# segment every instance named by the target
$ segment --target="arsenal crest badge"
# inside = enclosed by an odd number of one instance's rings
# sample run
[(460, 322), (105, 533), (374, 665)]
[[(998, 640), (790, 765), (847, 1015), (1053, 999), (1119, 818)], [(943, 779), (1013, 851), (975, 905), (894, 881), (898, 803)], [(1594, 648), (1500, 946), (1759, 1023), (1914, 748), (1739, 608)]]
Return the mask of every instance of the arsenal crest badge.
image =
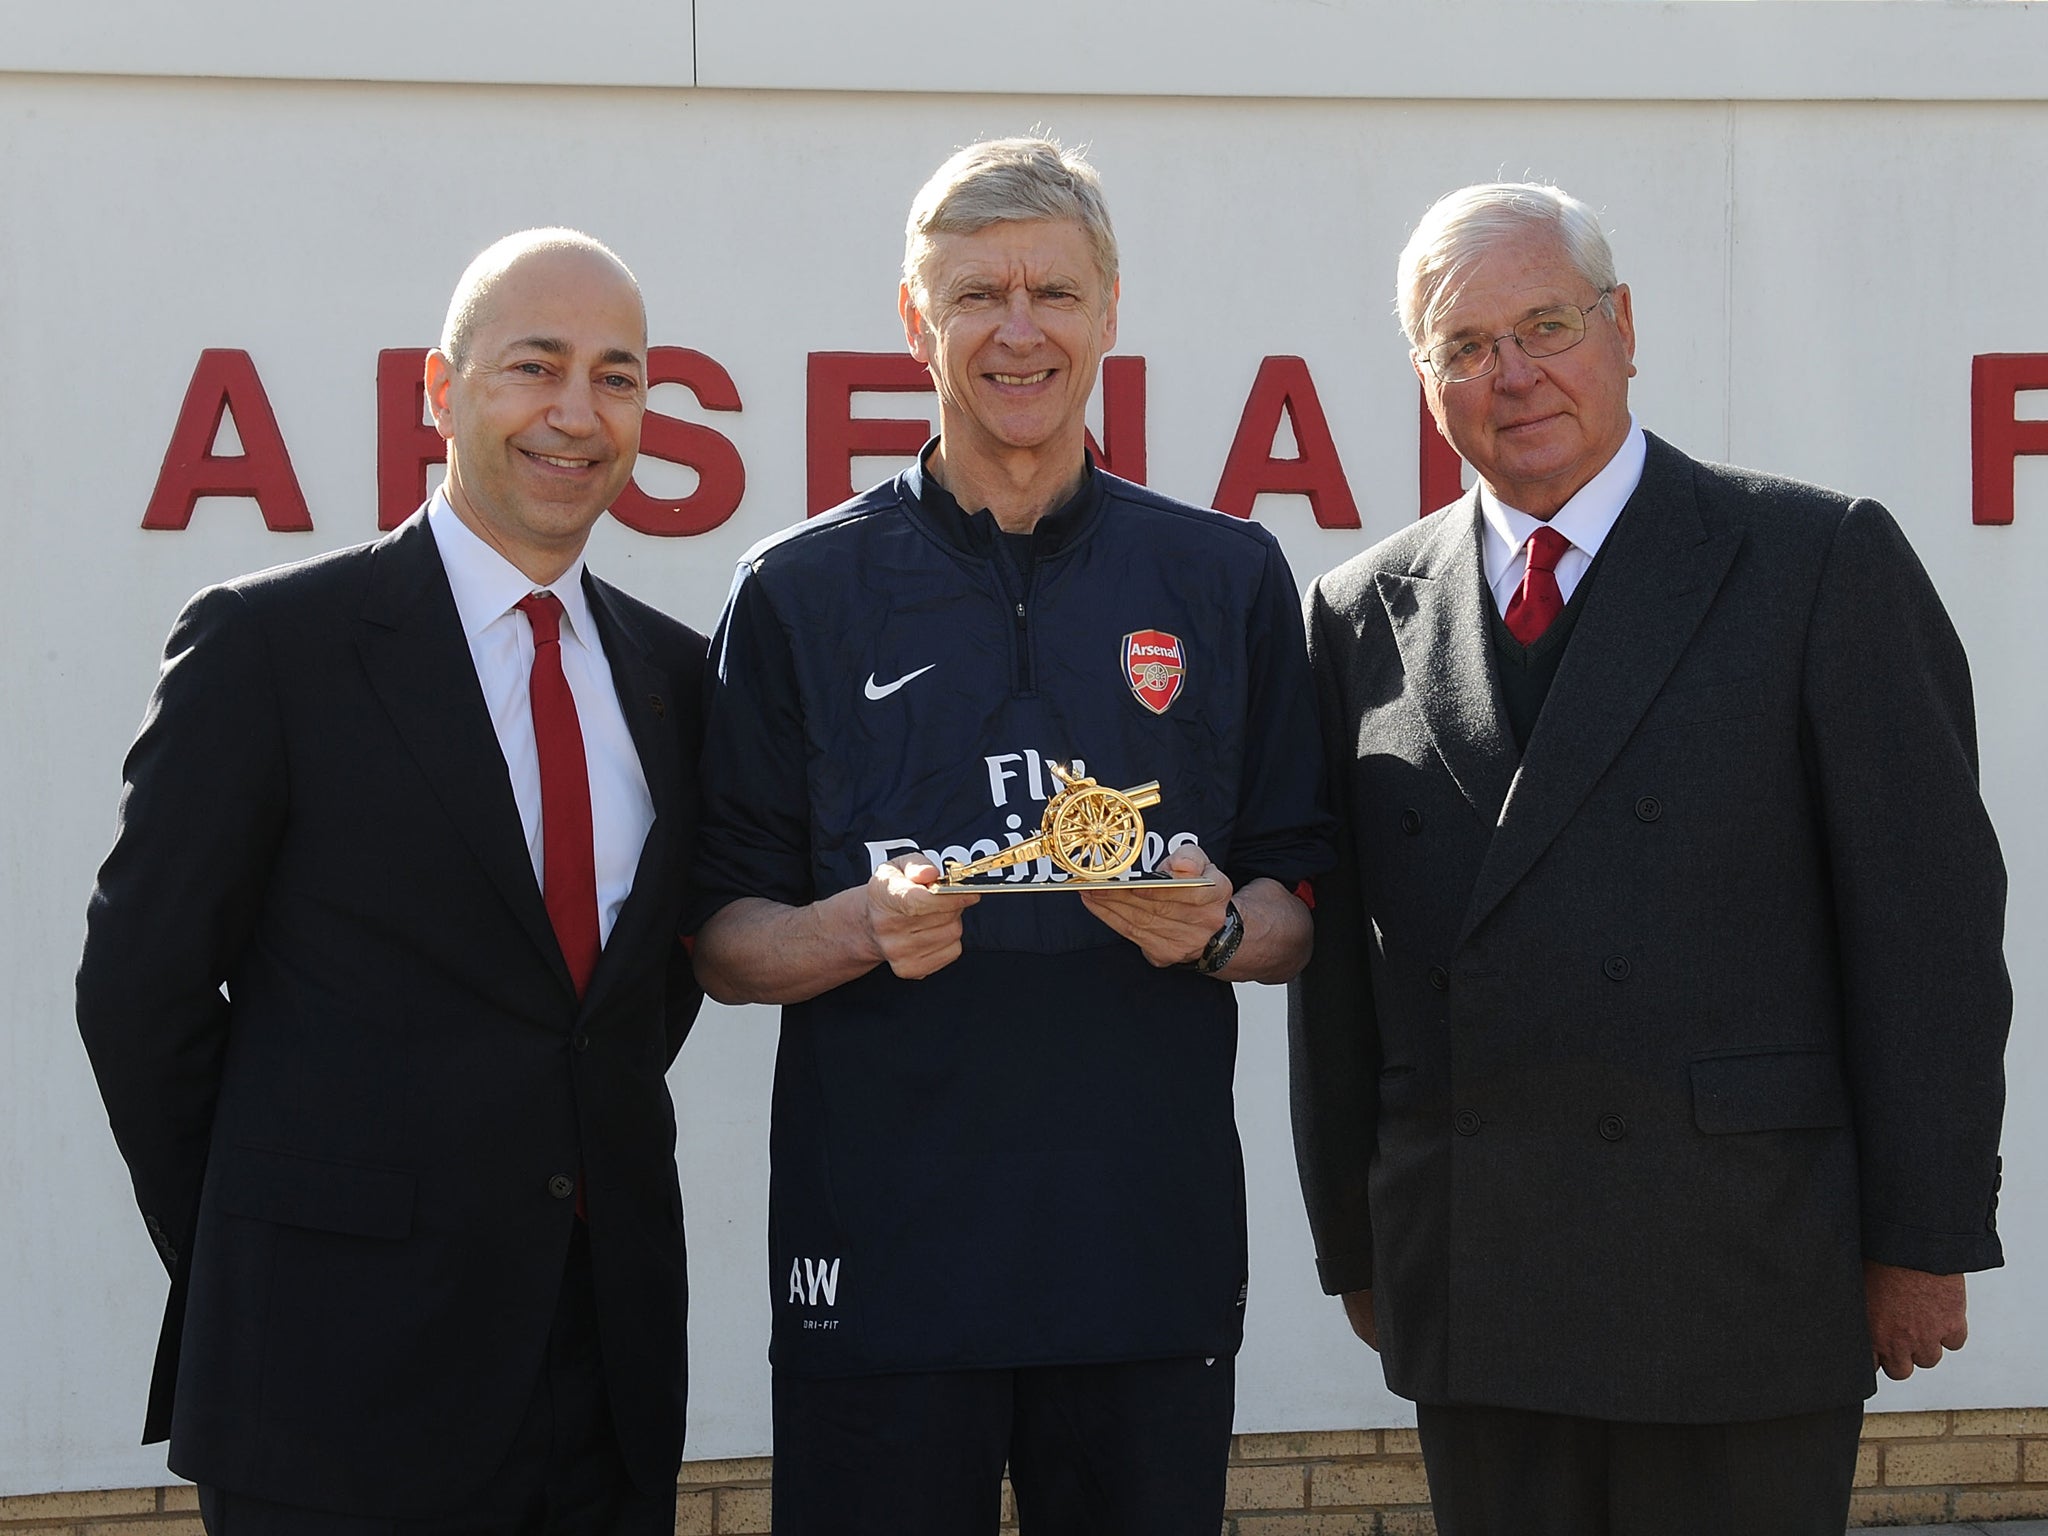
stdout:
[(1181, 640), (1176, 636), (1156, 630), (1143, 630), (1124, 636), (1123, 659), (1126, 678), (1137, 700), (1155, 714), (1164, 714), (1180, 693), (1184, 682), (1186, 657)]

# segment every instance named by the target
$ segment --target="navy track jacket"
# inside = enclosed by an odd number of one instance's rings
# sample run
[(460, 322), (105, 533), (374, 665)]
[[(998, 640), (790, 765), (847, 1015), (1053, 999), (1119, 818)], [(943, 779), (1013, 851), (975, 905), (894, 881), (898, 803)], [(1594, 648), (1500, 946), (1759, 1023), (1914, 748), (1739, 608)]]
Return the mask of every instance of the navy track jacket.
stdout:
[[(1295, 586), (1277, 542), (1260, 526), (1180, 504), (1098, 471), (1030, 536), (1005, 536), (914, 467), (834, 512), (769, 540), (744, 557), (714, 648), (699, 885), (705, 914), (746, 895), (800, 906), (866, 882), (878, 864), (915, 850), (935, 859), (977, 857), (1033, 834), (1055, 784), (1045, 763), (1079, 761), (1104, 786), (1161, 781), (1140, 868), (1195, 839), (1239, 886), (1266, 876), (1292, 889), (1332, 863), (1315, 716)], [(1231, 1103), (1237, 1024), (1231, 987), (1187, 970), (1160, 970), (1067, 895), (988, 896), (966, 914), (963, 958), (926, 980), (905, 982), (884, 967), (784, 1012), (773, 1101), (770, 1262), (776, 1368), (814, 1376), (1230, 1355), (1241, 1343), (1246, 1265), (1243, 1177)], [(1014, 880), (1051, 878), (1043, 860), (1010, 870)]]

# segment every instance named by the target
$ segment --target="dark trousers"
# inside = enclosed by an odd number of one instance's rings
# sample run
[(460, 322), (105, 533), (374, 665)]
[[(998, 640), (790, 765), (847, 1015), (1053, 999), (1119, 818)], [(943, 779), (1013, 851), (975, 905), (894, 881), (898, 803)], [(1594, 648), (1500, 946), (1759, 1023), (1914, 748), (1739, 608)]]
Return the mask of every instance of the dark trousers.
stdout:
[(1234, 1362), (1193, 1359), (806, 1381), (778, 1374), (774, 1380), (774, 1528), (777, 1536), (986, 1536), (999, 1526), (1001, 1477), (1008, 1466), (1023, 1536), (1214, 1536), (1221, 1524), (1234, 1399)]
[(650, 1495), (634, 1487), (619, 1452), (602, 1371), (587, 1229), (576, 1222), (543, 1367), (507, 1458), (492, 1480), (443, 1514), (424, 1519), (313, 1510), (203, 1485), (198, 1492), (207, 1536), (522, 1536), (673, 1536), (676, 1498), (673, 1485)]
[(1863, 1413), (1861, 1403), (1811, 1414), (1753, 1422), (1691, 1425), (1627, 1423), (1486, 1407), (1418, 1404), (1418, 1426), (1439, 1536), (1840, 1536), (1845, 1529)]

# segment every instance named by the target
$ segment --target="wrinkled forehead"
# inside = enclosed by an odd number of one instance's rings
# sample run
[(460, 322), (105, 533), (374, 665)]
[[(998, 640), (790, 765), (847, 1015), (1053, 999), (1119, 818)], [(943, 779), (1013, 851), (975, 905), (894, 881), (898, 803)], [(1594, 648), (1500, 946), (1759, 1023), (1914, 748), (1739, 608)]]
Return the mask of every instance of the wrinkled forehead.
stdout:
[(1436, 277), (1425, 295), (1420, 334), (1423, 344), (1448, 335), (1489, 328), (1504, 329), (1541, 310), (1563, 304), (1583, 304), (1591, 298), (1592, 287), (1570, 258), (1561, 239), (1545, 231), (1532, 230), (1499, 237), (1459, 254)]
[(1001, 220), (972, 231), (933, 232), (927, 236), (919, 273), (927, 290), (940, 295), (964, 281), (1000, 280), (1006, 283), (1038, 283), (1052, 278), (1094, 290), (1103, 280), (1096, 252), (1087, 232), (1076, 220)]

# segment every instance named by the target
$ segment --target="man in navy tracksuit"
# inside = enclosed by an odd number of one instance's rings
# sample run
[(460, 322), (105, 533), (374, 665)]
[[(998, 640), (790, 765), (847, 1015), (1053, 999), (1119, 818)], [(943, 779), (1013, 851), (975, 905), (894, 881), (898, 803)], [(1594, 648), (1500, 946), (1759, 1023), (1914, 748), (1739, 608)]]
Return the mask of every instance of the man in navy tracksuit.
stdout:
[[(1259, 526), (1181, 505), (1090, 468), (1082, 413), (1117, 323), (1115, 242), (1093, 169), (1042, 139), (973, 145), (943, 166), (913, 205), (900, 306), (911, 353), (930, 366), (941, 403), (940, 435), (909, 472), (748, 554), (714, 648), (697, 973), (714, 998), (785, 1004), (773, 1103), (771, 1220), (776, 1528), (783, 1536), (994, 1532), (1006, 1462), (1026, 1532), (1213, 1533), (1220, 1521), (1246, 1275), (1243, 1180), (1232, 1112), (1235, 1011), (1230, 981), (1285, 982), (1309, 954), (1308, 881), (1332, 860), (1296, 589), (1276, 542)], [(946, 860), (970, 861), (1031, 837), (1056, 784), (1053, 761), (1115, 789), (1159, 780), (1138, 870), (1211, 880), (1209, 886), (966, 896), (931, 890)], [(1005, 886), (1065, 878), (1041, 858), (1006, 870)]]

